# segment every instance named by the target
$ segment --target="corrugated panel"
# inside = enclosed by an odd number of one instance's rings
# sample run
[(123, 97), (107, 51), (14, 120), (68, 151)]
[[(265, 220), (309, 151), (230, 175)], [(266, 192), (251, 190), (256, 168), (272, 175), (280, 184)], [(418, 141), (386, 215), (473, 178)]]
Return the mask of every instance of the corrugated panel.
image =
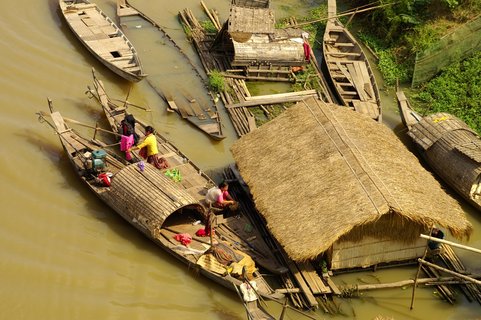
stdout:
[(248, 8), (244, 8), (235, 6), (231, 6), (230, 15), (228, 21), (228, 31), (230, 34), (241, 33), (252, 33), (273, 34), (275, 30), (275, 23), (274, 12), (270, 9)]
[(411, 260), (422, 256), (426, 245), (426, 240), (420, 239), (413, 243), (407, 244), (402, 242), (390, 240), (382, 240), (369, 237), (367, 237), (360, 242), (336, 242), (333, 246), (331, 265), (331, 270), (356, 268), (363, 267), (367, 267), (381, 263), (385, 263)]
[(425, 117), (418, 123), (412, 126), (412, 127), (408, 134), (413, 140), (425, 150), (426, 150), (447, 133), (456, 130), (466, 130), (474, 133), (465, 123), (453, 115), (446, 113), (437, 113)]

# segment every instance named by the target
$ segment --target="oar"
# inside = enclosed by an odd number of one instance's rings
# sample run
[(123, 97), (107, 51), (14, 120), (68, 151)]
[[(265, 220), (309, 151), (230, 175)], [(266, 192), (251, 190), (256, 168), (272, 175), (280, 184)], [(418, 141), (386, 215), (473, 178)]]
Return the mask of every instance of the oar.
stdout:
[[(118, 136), (122, 136), (121, 134), (108, 130), (94, 126), (80, 122), (69, 118), (63, 117), (64, 121), (67, 122), (74, 124), (80, 125), (81, 126), (90, 128), (96, 130), (112, 134)], [(51, 116), (51, 115), (43, 111), (38, 112), (43, 116)]]

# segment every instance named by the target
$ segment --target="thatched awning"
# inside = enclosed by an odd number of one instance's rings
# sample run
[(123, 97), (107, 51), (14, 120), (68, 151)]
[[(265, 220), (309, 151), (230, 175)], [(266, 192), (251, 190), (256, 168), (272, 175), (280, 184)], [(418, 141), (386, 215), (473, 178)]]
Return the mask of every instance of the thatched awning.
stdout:
[(111, 186), (99, 196), (127, 220), (146, 220), (138, 222), (151, 232), (153, 227), (160, 227), (171, 214), (182, 208), (190, 207), (203, 213), (203, 208), (201, 204), (181, 186), (179, 182), (175, 182), (153, 166), (146, 163), (144, 171), (140, 171), (137, 164), (132, 164), (121, 170), (112, 177)]
[(265, 125), (238, 140), (232, 147), (233, 155), (242, 176), (250, 188), (257, 208), (264, 217), (270, 230), (293, 260), (301, 261), (314, 258), (328, 249), (333, 243), (356, 227), (374, 222), (389, 213), (400, 215), (405, 220), (425, 225), (427, 230), (434, 223), (447, 229), (457, 238), (469, 237), (472, 228), (458, 202), (444, 191), (433, 175), (424, 169), (417, 158), (405, 147), (389, 128), (347, 108), (326, 104), (319, 100), (309, 99), (296, 105)]

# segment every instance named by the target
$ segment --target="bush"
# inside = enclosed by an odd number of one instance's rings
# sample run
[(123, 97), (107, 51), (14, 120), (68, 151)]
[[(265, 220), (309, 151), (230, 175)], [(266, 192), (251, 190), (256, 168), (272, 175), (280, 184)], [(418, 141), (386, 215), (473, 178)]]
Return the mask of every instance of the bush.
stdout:
[(205, 20), (200, 22), (201, 26), (204, 28), (205, 32), (210, 33), (216, 33), (218, 32), (215, 26), (214, 25), (211, 20)]
[(424, 86), (419, 93), (412, 97), (415, 99), (431, 113), (442, 112), (448, 112), (460, 118), (481, 135), (481, 124), (479, 120), (479, 115), (481, 112), (481, 53), (477, 53), (472, 57), (461, 62), (452, 65), (444, 70), (440, 75), (433, 79)]
[(220, 71), (214, 70), (209, 75), (209, 88), (213, 91), (219, 93), (220, 93), (224, 91), (226, 86), (224, 77), (223, 76)]

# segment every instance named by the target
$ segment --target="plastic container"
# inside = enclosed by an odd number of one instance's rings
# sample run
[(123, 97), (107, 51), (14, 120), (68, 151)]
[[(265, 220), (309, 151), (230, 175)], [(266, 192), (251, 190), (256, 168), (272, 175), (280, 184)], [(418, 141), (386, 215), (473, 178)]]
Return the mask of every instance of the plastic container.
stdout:
[(92, 151), (92, 158), (95, 159), (105, 159), (105, 158), (107, 155), (106, 151), (101, 149), (99, 150)]

